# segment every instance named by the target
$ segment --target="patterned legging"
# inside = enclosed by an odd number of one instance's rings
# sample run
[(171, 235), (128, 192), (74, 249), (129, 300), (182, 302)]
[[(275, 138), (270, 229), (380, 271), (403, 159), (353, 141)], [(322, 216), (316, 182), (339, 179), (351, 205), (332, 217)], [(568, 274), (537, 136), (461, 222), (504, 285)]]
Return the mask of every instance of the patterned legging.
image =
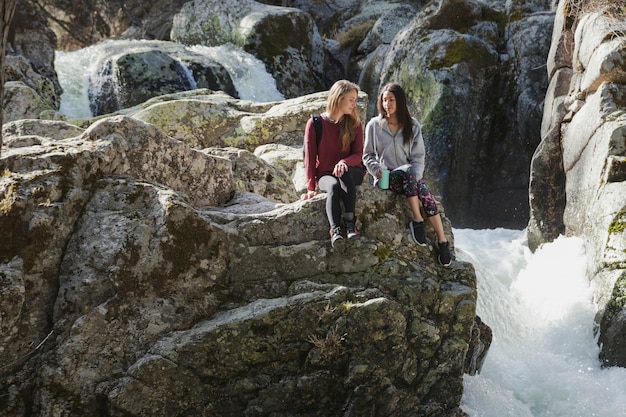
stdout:
[(406, 172), (401, 169), (397, 169), (390, 172), (389, 185), (390, 190), (398, 194), (402, 194), (408, 197), (417, 196), (422, 204), (425, 212), (429, 217), (439, 214), (438, 209), (434, 198), (428, 188), (423, 179), (418, 180), (413, 169), (409, 168)]

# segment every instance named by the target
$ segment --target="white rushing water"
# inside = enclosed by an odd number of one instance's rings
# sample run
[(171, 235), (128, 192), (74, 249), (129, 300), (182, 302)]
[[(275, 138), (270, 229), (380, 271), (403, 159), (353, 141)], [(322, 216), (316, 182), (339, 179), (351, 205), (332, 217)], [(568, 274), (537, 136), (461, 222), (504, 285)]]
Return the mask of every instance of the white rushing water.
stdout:
[(191, 50), (202, 55), (212, 58), (221, 64), (228, 72), (241, 99), (251, 100), (261, 102), (267, 102), (284, 100), (284, 96), (277, 89), (276, 82), (272, 75), (268, 73), (264, 63), (254, 56), (238, 48), (231, 44), (225, 44), (217, 47), (195, 46), (188, 48)]
[(87, 48), (72, 52), (55, 51), (55, 67), (63, 92), (61, 96), (60, 112), (69, 116), (80, 118), (87, 118), (92, 116), (87, 92), (88, 78), (91, 63), (90, 61), (92, 50)]
[(524, 231), (500, 229), (488, 230), (454, 229), (456, 256), (475, 265), (478, 281), (478, 298), (477, 313), (493, 330), (493, 341), (480, 375), (465, 377), (465, 388), (462, 404), (463, 410), (471, 417), (609, 417), (626, 416), (626, 368), (601, 368), (598, 357), (599, 349), (593, 334), (593, 321), (597, 308), (592, 301), (592, 289), (585, 274), (586, 257), (582, 241), (578, 238), (561, 237), (554, 242), (543, 246), (533, 254), (527, 247)]
[[(60, 112), (72, 117), (87, 118), (93, 116), (89, 107), (88, 91), (89, 77), (97, 72), (103, 58), (114, 51), (129, 52), (143, 50), (157, 43), (153, 41), (131, 40), (109, 40), (102, 43), (72, 52), (55, 51), (55, 66), (59, 79), (60, 84), (64, 91), (61, 97)], [(215, 47), (194, 46), (187, 48), (190, 52), (208, 57), (222, 64), (232, 78), (235, 87), (241, 99), (265, 102), (284, 100), (284, 96), (278, 91), (275, 80), (267, 71), (264, 63), (252, 55), (231, 44), (227, 44)]]

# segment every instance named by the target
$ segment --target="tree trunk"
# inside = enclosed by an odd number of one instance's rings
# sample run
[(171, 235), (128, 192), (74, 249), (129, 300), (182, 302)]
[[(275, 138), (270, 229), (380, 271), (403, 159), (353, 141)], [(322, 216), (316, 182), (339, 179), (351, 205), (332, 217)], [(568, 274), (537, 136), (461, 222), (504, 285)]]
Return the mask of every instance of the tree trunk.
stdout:
[[(10, 24), (14, 14), (16, 6), (18, 0), (0, 0), (0, 60), (0, 129), (4, 121), (4, 108), (3, 104), (5, 72), (4, 69), (5, 65), (6, 49), (9, 33)], [(0, 157), (2, 152), (3, 136), (0, 130)]]

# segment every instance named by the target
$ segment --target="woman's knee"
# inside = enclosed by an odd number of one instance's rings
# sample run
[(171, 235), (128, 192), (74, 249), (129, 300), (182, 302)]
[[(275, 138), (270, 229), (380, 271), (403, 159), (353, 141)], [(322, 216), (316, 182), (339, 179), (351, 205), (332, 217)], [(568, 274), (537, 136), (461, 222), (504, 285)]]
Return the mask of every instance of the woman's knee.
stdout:
[(318, 182), (319, 189), (325, 192), (331, 192), (339, 186), (339, 180), (335, 177), (328, 175), (324, 175)]
[(425, 212), (428, 217), (432, 217), (437, 215), (439, 214), (438, 209), (436, 205), (430, 205), (422, 204)]
[(424, 208), (425, 213), (430, 217), (434, 216), (439, 214), (438, 208), (436, 202), (434, 198), (423, 181), (421, 179), (418, 184), (419, 186), (419, 191), (418, 196)]

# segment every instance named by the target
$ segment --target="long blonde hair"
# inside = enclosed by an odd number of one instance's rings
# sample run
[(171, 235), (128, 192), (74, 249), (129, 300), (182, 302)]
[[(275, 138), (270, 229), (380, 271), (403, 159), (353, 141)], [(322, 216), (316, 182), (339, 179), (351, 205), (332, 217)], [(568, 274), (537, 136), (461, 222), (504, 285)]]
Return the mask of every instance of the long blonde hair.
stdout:
[[(342, 98), (348, 93), (354, 90), (358, 93), (360, 89), (358, 85), (347, 80), (339, 80), (333, 84), (329, 91), (326, 108), (327, 114), (331, 114), (338, 108)], [(342, 149), (345, 150), (349, 148), (350, 143), (354, 141), (357, 128), (361, 122), (356, 106), (351, 115), (346, 114), (339, 120)]]

